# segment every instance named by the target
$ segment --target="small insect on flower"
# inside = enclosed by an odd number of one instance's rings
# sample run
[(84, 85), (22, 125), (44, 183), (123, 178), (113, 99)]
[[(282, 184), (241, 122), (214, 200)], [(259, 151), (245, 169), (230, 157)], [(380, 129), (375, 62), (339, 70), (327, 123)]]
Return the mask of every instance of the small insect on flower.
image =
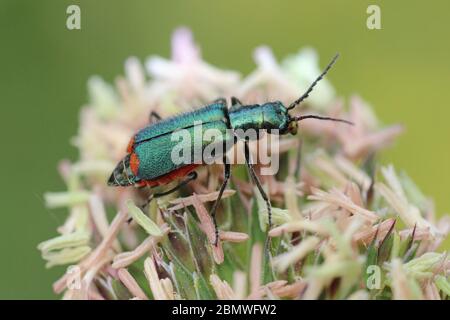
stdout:
[[(191, 136), (196, 134), (200, 127), (200, 135), (210, 128), (222, 133), (222, 141), (209, 142), (202, 139), (200, 146), (202, 151), (213, 143), (223, 144), (222, 152), (213, 154), (213, 158), (222, 158), (224, 165), (224, 180), (220, 188), (218, 197), (212, 207), (211, 212), (215, 227), (215, 245), (217, 245), (219, 235), (216, 218), (216, 211), (231, 174), (231, 168), (230, 163), (226, 156), (227, 149), (239, 140), (243, 140), (245, 161), (252, 179), (259, 191), (267, 206), (269, 230), (272, 225), (272, 218), (271, 205), (268, 197), (255, 173), (250, 157), (249, 140), (259, 139), (260, 135), (245, 134), (249, 129), (256, 133), (261, 130), (274, 134), (284, 135), (289, 133), (295, 135), (298, 128), (298, 122), (307, 119), (314, 119), (336, 121), (353, 124), (345, 120), (315, 115), (294, 116), (289, 113), (306, 99), (316, 85), (325, 75), (336, 61), (339, 55), (336, 55), (324, 70), (309, 87), (303, 95), (286, 107), (279, 101), (250, 105), (244, 105), (235, 97), (231, 97), (231, 108), (228, 108), (226, 100), (221, 98), (206, 106), (191, 112), (181, 114), (166, 120), (162, 120), (159, 115), (153, 112), (149, 117), (158, 118), (158, 122), (150, 124), (135, 134), (131, 139), (127, 149), (127, 155), (121, 160), (112, 173), (108, 181), (109, 186), (122, 186), (153, 187), (165, 185), (175, 180), (183, 178), (178, 185), (162, 193), (154, 193), (149, 200), (172, 193), (196, 178), (197, 174), (194, 170), (201, 165), (207, 165), (206, 161), (186, 161), (178, 162), (173, 159), (173, 150), (176, 145), (172, 138), (173, 134), (185, 129)], [(189, 152), (194, 155), (195, 140)]]

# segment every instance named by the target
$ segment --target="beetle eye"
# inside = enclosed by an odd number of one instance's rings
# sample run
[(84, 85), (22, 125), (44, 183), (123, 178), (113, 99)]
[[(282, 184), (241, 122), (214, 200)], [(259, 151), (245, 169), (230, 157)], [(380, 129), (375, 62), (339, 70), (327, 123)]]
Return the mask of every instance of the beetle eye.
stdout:
[(293, 134), (291, 135), (296, 135), (298, 131), (298, 123), (295, 121), (291, 121), (289, 124), (288, 129), (289, 133)]

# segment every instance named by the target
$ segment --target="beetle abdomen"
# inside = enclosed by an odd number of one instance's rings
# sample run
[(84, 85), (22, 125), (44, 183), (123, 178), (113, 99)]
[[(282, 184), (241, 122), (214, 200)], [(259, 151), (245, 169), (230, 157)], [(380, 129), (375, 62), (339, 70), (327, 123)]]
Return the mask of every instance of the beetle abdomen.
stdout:
[[(127, 148), (128, 155), (124, 159), (116, 168), (108, 183), (115, 185), (128, 185), (133, 184), (158, 185), (167, 183), (176, 178), (184, 176), (201, 164), (205, 163), (204, 152), (216, 146), (221, 146), (222, 152), (214, 150), (213, 155), (214, 159), (222, 156), (227, 149), (223, 148), (224, 144), (228, 148), (233, 145), (233, 134), (228, 129), (228, 112), (225, 101), (219, 101), (203, 108), (167, 119), (146, 127), (135, 134)], [(214, 130), (218, 135), (214, 134), (212, 138), (209, 130)]]
[(134, 167), (134, 162), (130, 160), (131, 157), (129, 153), (119, 162), (113, 171), (107, 183), (111, 186), (128, 186), (136, 184), (138, 179), (132, 170), (132, 164)]
[[(175, 170), (194, 164), (198, 165), (203, 164), (207, 161), (211, 161), (222, 156), (226, 151), (226, 147), (233, 145), (233, 137), (223, 120), (200, 124), (176, 133), (168, 133), (135, 145), (132, 156), (138, 163), (134, 172), (139, 179), (144, 180), (154, 180)], [(209, 140), (205, 135), (209, 130), (214, 130), (220, 136), (215, 140)], [(214, 155), (214, 159), (211, 159), (207, 148), (211, 148), (216, 145), (220, 146), (219, 151)], [(227, 146), (221, 147), (225, 144)]]
[(156, 179), (152, 180), (142, 180), (137, 183), (138, 186), (147, 186), (151, 187), (163, 185), (167, 184), (175, 180), (176, 179), (184, 177), (194, 170), (194, 169), (198, 167), (200, 165), (195, 164), (191, 164), (193, 165), (188, 165), (175, 170), (168, 173)]

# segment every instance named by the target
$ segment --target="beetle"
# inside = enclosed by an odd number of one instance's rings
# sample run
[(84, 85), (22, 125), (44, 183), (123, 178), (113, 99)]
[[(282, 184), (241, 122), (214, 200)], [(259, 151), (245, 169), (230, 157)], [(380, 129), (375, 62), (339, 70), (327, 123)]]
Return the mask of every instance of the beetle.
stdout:
[[(244, 105), (235, 97), (231, 97), (231, 106), (228, 110), (226, 99), (221, 98), (202, 108), (167, 119), (162, 119), (154, 112), (150, 115), (160, 120), (155, 123), (150, 124), (136, 133), (131, 139), (127, 149), (127, 154), (117, 165), (113, 171), (107, 183), (111, 186), (124, 186), (153, 187), (165, 185), (173, 181), (183, 178), (179, 184), (167, 191), (153, 194), (149, 200), (169, 194), (197, 178), (196, 168), (205, 163), (174, 163), (171, 156), (174, 145), (172, 135), (182, 129), (192, 132), (198, 128), (198, 123), (202, 125), (202, 131), (212, 128), (224, 134), (223, 143), (231, 141), (234, 145), (240, 137), (235, 134), (227, 134), (230, 130), (234, 133), (239, 129), (244, 130), (249, 129), (260, 130), (281, 135), (297, 133), (298, 122), (307, 119), (314, 119), (334, 121), (353, 124), (346, 120), (313, 115), (294, 116), (288, 113), (302, 103), (309, 95), (318, 82), (323, 78), (335, 63), (339, 55), (337, 53), (324, 70), (309, 87), (303, 95), (286, 107), (279, 101), (269, 102), (262, 104)], [(269, 230), (272, 225), (272, 215), (270, 201), (257, 176), (250, 160), (249, 139), (244, 138), (244, 149), (245, 161), (252, 180), (257, 187), (267, 206)], [(231, 166), (225, 158), (225, 152), (214, 156), (224, 158), (224, 179), (217, 198), (210, 211), (215, 227), (215, 245), (217, 245), (219, 233), (216, 218), (216, 212), (217, 208), (231, 175)], [(210, 143), (202, 141), (201, 148), (207, 147)]]

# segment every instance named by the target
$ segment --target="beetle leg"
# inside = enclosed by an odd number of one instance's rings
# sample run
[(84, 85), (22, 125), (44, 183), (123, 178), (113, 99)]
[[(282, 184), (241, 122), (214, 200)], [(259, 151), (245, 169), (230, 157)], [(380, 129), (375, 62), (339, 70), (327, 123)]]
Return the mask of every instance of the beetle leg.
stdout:
[[(142, 185), (144, 186), (138, 186), (137, 188), (140, 190), (146, 189), (150, 190), (153, 188), (146, 185)], [(145, 204), (141, 206), (141, 209), (144, 210), (147, 205), (148, 205), (151, 200), (152, 199), (148, 200), (147, 200)], [(128, 217), (127, 223), (130, 224), (133, 220), (133, 219), (131, 216), (129, 219)]]
[(161, 197), (172, 193), (176, 191), (182, 187), (186, 185), (197, 178), (197, 172), (193, 171), (194, 172), (190, 172), (186, 178), (173, 188), (163, 192), (151, 194), (148, 198), (147, 200), (142, 207), (143, 208), (147, 207), (150, 202), (155, 198)]
[(196, 171), (192, 171), (192, 172), (188, 174), (187, 178), (171, 189), (167, 191), (153, 194), (153, 198), (156, 198), (161, 197), (167, 195), (176, 191), (182, 187), (186, 185), (190, 182), (196, 179), (197, 179), (198, 175)]
[(231, 97), (231, 106), (230, 111), (235, 111), (243, 107), (243, 105), (241, 101), (237, 98), (235, 97)]
[[(143, 203), (140, 207), (140, 208), (143, 212), (145, 209), (153, 199), (154, 198), (153, 194), (150, 194), (147, 198), (147, 199), (144, 204)], [(127, 221), (128, 225), (129, 224), (133, 221), (133, 219), (131, 216)]]
[(269, 230), (271, 229), (272, 225), (272, 213), (271, 204), (268, 197), (261, 184), (255, 172), (252, 164), (251, 163), (248, 141), (246, 141), (248, 140), (244, 141), (244, 150), (246, 163), (250, 174), (253, 181), (256, 185), (262, 197), (266, 203), (268, 214)]
[(219, 231), (217, 222), (216, 217), (216, 212), (217, 208), (228, 182), (231, 175), (231, 167), (230, 163), (228, 163), (225, 156), (224, 157), (224, 180), (219, 191), (219, 194), (211, 210), (211, 217), (212, 217), (215, 229), (215, 237), (214, 246), (217, 246), (219, 237)]
[(226, 104), (226, 99), (222, 97), (220, 98), (219, 98), (213, 101), (213, 103), (221, 103)]
[(232, 98), (231, 96), (231, 105), (234, 106), (239, 107), (243, 105), (241, 101), (237, 98), (233, 96)]
[[(149, 117), (149, 123), (151, 124), (160, 120), (163, 118), (156, 112), (155, 111), (151, 111)], [(156, 118), (156, 121), (155, 120)]]

